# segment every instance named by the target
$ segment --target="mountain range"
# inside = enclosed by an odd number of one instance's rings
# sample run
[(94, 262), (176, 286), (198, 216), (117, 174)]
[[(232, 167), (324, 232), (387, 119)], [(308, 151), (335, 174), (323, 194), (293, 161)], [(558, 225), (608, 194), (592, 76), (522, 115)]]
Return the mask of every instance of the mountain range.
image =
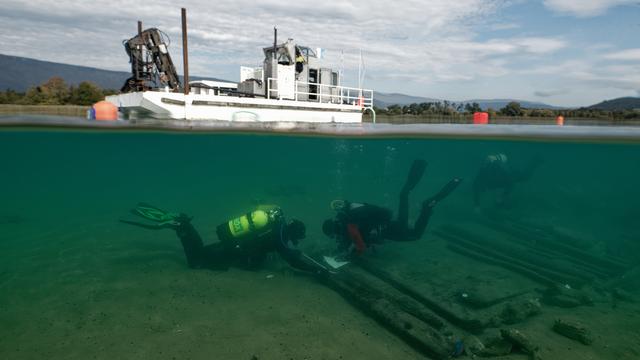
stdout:
[[(384, 108), (390, 105), (409, 105), (413, 103), (443, 102), (445, 100), (424, 97), (412, 96), (403, 94), (393, 93), (388, 94), (384, 93), (375, 92), (374, 97), (374, 103), (377, 107)], [(478, 103), (481, 108), (485, 110), (489, 108), (498, 110), (504, 107), (509, 103), (514, 101), (520, 103), (521, 106), (525, 108), (546, 109), (558, 109), (562, 108), (542, 103), (510, 99), (473, 99), (469, 100), (454, 102), (465, 104)]]
[[(40, 85), (52, 77), (58, 76), (64, 79), (68, 84), (76, 85), (84, 81), (92, 82), (104, 89), (120, 89), (126, 79), (130, 77), (130, 73), (126, 72), (106, 70), (83, 66), (65, 64), (0, 54), (0, 91), (10, 89), (20, 92), (24, 92), (33, 86)], [(402, 105), (408, 105), (413, 103), (440, 102), (445, 100), (394, 93), (374, 92), (374, 105), (383, 108), (393, 104)], [(562, 108), (542, 103), (511, 99), (473, 99), (455, 103), (478, 103), (482, 109), (500, 109), (510, 102), (514, 101), (519, 102), (523, 108), (556, 109)], [(640, 98), (629, 97), (605, 101), (588, 107), (594, 109), (613, 110), (640, 109)], [(210, 80), (227, 81), (215, 78), (192, 76), (193, 80), (205, 79)]]
[(587, 107), (590, 109), (605, 110), (609, 111), (616, 110), (635, 110), (640, 109), (640, 97), (623, 97), (618, 99), (607, 100), (597, 104)]
[[(57, 76), (63, 78), (67, 84), (76, 85), (84, 81), (89, 81), (99, 86), (104, 89), (110, 89), (119, 90), (127, 79), (132, 75), (128, 72), (106, 70), (83, 66), (64, 64), (21, 57), (11, 56), (0, 54), (0, 92), (9, 89), (19, 92), (24, 92), (33, 86), (39, 85), (45, 82), (52, 77)], [(191, 76), (191, 80), (221, 80), (216, 78)]]

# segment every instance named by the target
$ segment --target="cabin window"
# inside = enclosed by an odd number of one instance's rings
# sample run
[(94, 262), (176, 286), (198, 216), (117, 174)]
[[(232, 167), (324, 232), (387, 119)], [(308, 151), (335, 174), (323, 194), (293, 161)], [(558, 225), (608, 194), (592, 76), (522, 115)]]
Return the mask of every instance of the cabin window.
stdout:
[(315, 52), (311, 49), (306, 47), (299, 47), (301, 52), (303, 56), (308, 57), (312, 57), (316, 58), (317, 56)]
[(310, 92), (309, 99), (312, 100), (317, 100), (318, 86), (314, 84), (317, 84), (319, 79), (318, 77), (319, 73), (320, 72), (316, 69), (309, 69), (309, 77), (308, 82), (310, 83), (309, 88), (309, 94)]

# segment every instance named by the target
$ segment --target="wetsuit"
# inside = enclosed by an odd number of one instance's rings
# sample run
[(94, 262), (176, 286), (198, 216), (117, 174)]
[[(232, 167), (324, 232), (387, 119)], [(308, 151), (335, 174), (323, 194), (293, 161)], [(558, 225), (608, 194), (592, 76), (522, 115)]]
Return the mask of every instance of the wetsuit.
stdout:
[(302, 252), (289, 246), (289, 238), (284, 220), (280, 220), (273, 225), (270, 231), (260, 235), (237, 240), (225, 240), (204, 246), (201, 236), (189, 221), (181, 221), (176, 228), (176, 233), (182, 243), (189, 267), (193, 268), (226, 269), (230, 266), (237, 266), (242, 268), (255, 269), (262, 263), (269, 252), (277, 252), (293, 267), (304, 271), (317, 272), (323, 269), (305, 260)]
[(420, 239), (424, 233), (436, 204), (450, 194), (459, 184), (461, 179), (455, 178), (445, 185), (437, 194), (423, 202), (418, 218), (411, 228), (408, 223), (409, 194), (422, 178), (427, 165), (424, 160), (415, 160), (412, 164), (406, 181), (399, 195), (398, 219), (392, 220), (392, 210), (369, 204), (344, 202), (344, 206), (339, 210), (333, 222), (333, 230), (327, 229), (330, 234), (332, 231), (338, 242), (338, 251), (343, 252), (353, 247), (357, 253), (362, 253), (369, 247), (385, 239), (395, 241), (414, 241)]
[(506, 202), (517, 183), (527, 181), (533, 174), (535, 170), (542, 161), (538, 158), (532, 159), (528, 165), (523, 169), (517, 169), (510, 166), (506, 156), (504, 154), (488, 155), (475, 177), (473, 185), (474, 204), (477, 208), (480, 204), (480, 200), (482, 193), (492, 190), (502, 190), (501, 199), (497, 202), (500, 205)]
[(356, 252), (361, 253), (367, 248), (380, 243), (385, 239), (395, 241), (415, 241), (422, 237), (432, 213), (432, 207), (423, 204), (421, 211), (413, 227), (408, 226), (408, 193), (401, 193), (397, 220), (392, 220), (392, 211), (386, 208), (364, 203), (352, 203), (346, 202), (344, 210), (338, 212), (336, 218), (339, 229), (337, 237), (339, 251), (346, 251), (353, 245)]

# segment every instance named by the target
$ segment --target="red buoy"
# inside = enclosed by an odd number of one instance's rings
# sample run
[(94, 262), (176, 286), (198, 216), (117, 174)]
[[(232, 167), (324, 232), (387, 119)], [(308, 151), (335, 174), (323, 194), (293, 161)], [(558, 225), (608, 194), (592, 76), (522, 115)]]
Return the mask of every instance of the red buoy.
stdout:
[(113, 121), (118, 120), (118, 108), (113, 104), (109, 102), (105, 101), (101, 101), (94, 104), (92, 108), (95, 115), (92, 117), (96, 120), (101, 121)]
[(473, 124), (488, 124), (489, 120), (489, 114), (486, 112), (477, 112), (473, 114)]

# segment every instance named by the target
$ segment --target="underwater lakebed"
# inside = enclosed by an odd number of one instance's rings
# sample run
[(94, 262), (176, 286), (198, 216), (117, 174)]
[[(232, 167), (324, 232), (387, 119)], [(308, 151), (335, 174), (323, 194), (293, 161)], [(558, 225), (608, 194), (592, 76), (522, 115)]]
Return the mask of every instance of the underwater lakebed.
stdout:
[[(296, 135), (232, 132), (117, 131), (39, 128), (5, 127), (0, 132), (0, 155), (3, 167), (0, 195), (0, 321), (0, 353), (3, 358), (138, 358), (315, 359), (484, 357), (502, 359), (637, 359), (640, 355), (640, 254), (636, 203), (640, 197), (640, 143), (629, 134), (620, 143), (603, 128), (601, 134), (561, 136), (538, 127), (530, 138), (520, 129), (516, 137), (488, 135), (474, 138), (469, 127), (434, 135), (365, 132), (365, 139), (352, 133), (316, 136), (308, 129)], [(297, 247), (316, 260), (336, 252), (336, 241), (323, 233), (322, 222), (336, 215), (329, 204), (336, 199), (375, 204), (398, 213), (399, 193), (416, 158), (427, 161), (425, 174), (408, 196), (409, 225), (418, 219), (422, 204), (453, 178), (462, 179), (460, 185), (434, 208), (425, 232), (417, 241), (385, 241), (369, 248), (347, 265), (321, 278), (293, 269), (274, 252), (252, 270), (233, 266), (224, 272), (189, 268), (177, 235), (169, 229), (150, 230), (129, 226), (118, 221), (141, 201), (189, 215), (206, 244), (217, 242), (216, 227), (263, 204), (278, 204), (287, 219), (296, 218), (306, 224), (306, 237)], [(505, 186), (504, 173), (518, 174)]]

